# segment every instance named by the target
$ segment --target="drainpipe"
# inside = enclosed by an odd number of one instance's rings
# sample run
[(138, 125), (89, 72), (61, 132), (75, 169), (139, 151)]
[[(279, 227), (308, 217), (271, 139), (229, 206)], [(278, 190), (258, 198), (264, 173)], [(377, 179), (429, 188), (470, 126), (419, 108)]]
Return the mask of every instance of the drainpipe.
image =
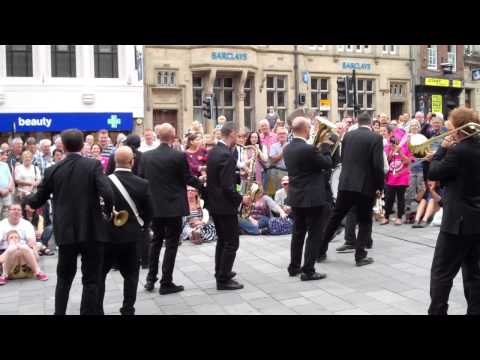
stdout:
[(415, 100), (415, 95), (416, 81), (414, 71), (415, 61), (413, 61), (412, 56), (413, 56), (412, 51), (413, 46), (418, 46), (416, 45), (409, 45), (409, 58), (410, 66), (409, 66), (411, 78), (411, 86), (412, 100), (411, 98), (412, 103), (413, 115), (415, 114), (417, 110), (415, 106), (416, 101)]
[(294, 108), (297, 108), (298, 104), (299, 92), (298, 73), (298, 45), (294, 45), (294, 79), (295, 89), (294, 91), (295, 95)]

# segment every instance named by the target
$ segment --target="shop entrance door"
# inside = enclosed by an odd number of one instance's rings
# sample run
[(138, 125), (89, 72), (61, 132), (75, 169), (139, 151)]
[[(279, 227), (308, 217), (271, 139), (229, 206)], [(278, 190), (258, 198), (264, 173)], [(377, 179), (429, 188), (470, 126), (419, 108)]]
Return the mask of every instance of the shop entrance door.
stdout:
[(154, 128), (157, 125), (165, 123), (170, 123), (176, 130), (178, 136), (179, 133), (177, 115), (177, 110), (154, 109), (153, 112), (153, 124)]
[(399, 116), (403, 114), (403, 107), (404, 103), (400, 102), (392, 102), (391, 105), (390, 114), (391, 112), (391, 119), (398, 119)]

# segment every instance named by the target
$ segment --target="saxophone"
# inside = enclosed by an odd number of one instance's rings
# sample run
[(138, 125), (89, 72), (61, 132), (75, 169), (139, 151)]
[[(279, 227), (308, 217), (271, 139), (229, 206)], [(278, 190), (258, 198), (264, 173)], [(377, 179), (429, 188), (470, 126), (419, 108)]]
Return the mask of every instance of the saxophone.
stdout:
[(249, 207), (242, 204), (240, 211), (241, 218), (245, 219), (249, 217), (253, 209), (255, 197), (259, 190), (259, 186), (255, 181), (255, 172), (256, 164), (259, 152), (259, 150), (256, 146), (252, 145), (244, 146), (240, 145), (246, 150), (251, 149), (254, 151), (254, 155), (252, 159), (251, 163), (248, 169), (248, 173), (247, 178), (245, 189), (246, 193), (244, 194), (250, 196), (252, 203)]

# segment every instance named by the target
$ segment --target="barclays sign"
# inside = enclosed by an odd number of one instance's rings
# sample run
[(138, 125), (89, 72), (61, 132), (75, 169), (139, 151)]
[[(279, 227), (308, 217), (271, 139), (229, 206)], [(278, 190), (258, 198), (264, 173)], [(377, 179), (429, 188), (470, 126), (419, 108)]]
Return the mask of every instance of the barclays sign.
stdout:
[(371, 64), (365, 63), (359, 63), (347, 62), (343, 62), (342, 65), (342, 69), (347, 70), (358, 70), (371, 71), (372, 69), (372, 68)]
[(248, 57), (247, 58), (247, 53), (231, 52), (212, 52), (211, 55), (212, 60), (229, 60), (246, 61)]

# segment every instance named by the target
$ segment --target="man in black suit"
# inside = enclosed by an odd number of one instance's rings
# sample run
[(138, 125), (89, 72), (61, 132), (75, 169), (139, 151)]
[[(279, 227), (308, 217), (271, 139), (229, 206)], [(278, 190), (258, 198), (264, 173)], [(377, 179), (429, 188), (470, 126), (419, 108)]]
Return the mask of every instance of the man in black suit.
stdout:
[[(429, 315), (446, 315), (448, 308), (448, 300), (453, 281), (461, 267), (462, 272), (464, 291), (468, 306), (467, 315), (480, 315), (480, 186), (480, 138), (476, 136), (465, 139), (466, 134), (458, 130), (451, 138), (446, 138), (441, 147), (433, 157), (429, 170), (429, 179), (442, 182), (445, 186), (445, 194), (443, 198), (443, 218), (435, 249), (431, 272), (430, 288), (431, 304), (428, 311)], [(450, 115), (450, 121), (455, 129), (470, 122), (479, 122), (472, 109), (459, 108), (452, 111)], [(455, 140), (457, 144), (453, 146)]]
[(325, 258), (329, 243), (332, 239), (342, 220), (352, 207), (356, 206), (357, 220), (359, 224), (359, 231), (355, 247), (355, 258), (357, 267), (373, 263), (373, 259), (368, 257), (365, 248), (371, 235), (372, 215), (376, 192), (384, 188), (384, 179), (383, 138), (371, 131), (371, 117), (366, 113), (361, 113), (358, 118), (358, 129), (349, 132), (344, 136), (341, 154), (342, 166), (335, 208), (325, 230), (324, 238), (320, 255)]
[(75, 129), (62, 131), (61, 139), (67, 155), (65, 159), (50, 167), (45, 170), (45, 175), (36, 193), (26, 199), (25, 203), (36, 209), (44, 205), (52, 193), (54, 214), (53, 219), (54, 236), (59, 248), (57, 270), (57, 282), (55, 296), (55, 315), (65, 315), (71, 286), (77, 270), (77, 257), (80, 253), (82, 260), (82, 278), (83, 288), (80, 315), (93, 315), (98, 314), (98, 293), (99, 277), (103, 252), (103, 242), (107, 241), (107, 230), (100, 204), (100, 196), (104, 202), (104, 211), (108, 214), (112, 213), (113, 193), (107, 178), (103, 173), (102, 167), (99, 161), (82, 157), (80, 153), (84, 143), (82, 132)]
[(155, 149), (143, 153), (139, 171), (140, 176), (148, 180), (153, 202), (153, 218), (152, 227), (154, 234), (150, 249), (150, 259), (149, 270), (145, 287), (146, 291), (152, 291), (157, 280), (159, 258), (164, 239), (166, 244), (162, 267), (162, 278), (160, 282), (160, 294), (164, 295), (184, 291), (184, 286), (178, 286), (173, 283), (173, 271), (182, 229), (182, 217), (189, 214), (186, 188), (188, 184), (202, 191), (203, 184), (191, 174), (188, 164), (186, 154), (172, 148), (171, 144), (175, 136), (175, 129), (169, 123), (163, 123), (158, 130), (160, 145)]
[[(239, 234), (238, 211), (239, 206), (242, 202), (242, 197), (236, 190), (236, 161), (233, 152), (236, 142), (237, 132), (235, 126), (232, 122), (226, 122), (221, 129), (222, 138), (214, 148), (209, 153), (207, 164), (207, 174), (206, 205), (213, 219), (218, 237), (215, 255), (215, 276), (217, 280), (217, 290), (235, 290), (243, 288), (243, 285), (232, 279), (236, 275), (232, 270), (237, 251), (239, 247)], [(246, 196), (243, 200), (247, 201)]]
[(109, 177), (114, 194), (114, 206), (116, 211), (128, 211), (128, 220), (123, 226), (117, 227), (111, 222), (109, 226), (110, 240), (105, 246), (104, 260), (99, 290), (99, 302), (102, 315), (105, 290), (105, 278), (115, 264), (124, 279), (124, 296), (123, 305), (119, 312), (123, 315), (135, 315), (135, 305), (139, 276), (139, 250), (138, 243), (144, 239), (144, 231), (148, 230), (152, 215), (152, 209), (148, 181), (133, 174), (134, 154), (130, 147), (122, 146), (116, 150), (114, 159), (116, 166), (114, 174), (130, 197), (135, 207), (135, 212), (117, 187), (111, 177)]
[[(284, 148), (284, 159), (287, 169), (289, 178), (288, 203), (291, 207), (294, 221), (291, 244), (291, 260), (288, 269), (290, 276), (295, 276), (301, 273), (301, 281), (324, 279), (327, 275), (315, 272), (315, 262), (322, 239), (323, 222), (331, 204), (331, 198), (327, 191), (327, 180), (326, 171), (332, 168), (333, 163), (330, 153), (330, 146), (326, 143), (322, 144), (320, 151), (306, 142), (309, 137), (311, 124), (309, 119), (302, 117), (297, 117), (292, 122), (293, 140)], [(304, 260), (304, 264), (301, 268), (302, 253), (307, 231)]]

